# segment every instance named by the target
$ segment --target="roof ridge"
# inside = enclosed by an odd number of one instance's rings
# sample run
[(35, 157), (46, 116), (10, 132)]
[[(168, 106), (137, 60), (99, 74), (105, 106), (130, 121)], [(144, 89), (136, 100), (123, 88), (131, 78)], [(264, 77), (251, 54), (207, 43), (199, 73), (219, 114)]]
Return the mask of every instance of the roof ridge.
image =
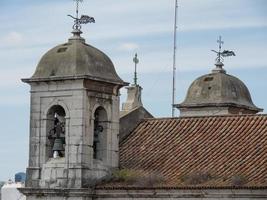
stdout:
[(246, 114), (238, 115), (240, 114), (236, 114), (232, 115), (224, 115), (208, 116), (188, 116), (172, 117), (163, 117), (155, 118), (157, 117), (153, 118), (146, 118), (142, 120), (144, 121), (150, 121), (163, 120), (180, 119), (187, 119), (204, 118), (226, 118), (243, 117), (267, 117), (267, 114)]

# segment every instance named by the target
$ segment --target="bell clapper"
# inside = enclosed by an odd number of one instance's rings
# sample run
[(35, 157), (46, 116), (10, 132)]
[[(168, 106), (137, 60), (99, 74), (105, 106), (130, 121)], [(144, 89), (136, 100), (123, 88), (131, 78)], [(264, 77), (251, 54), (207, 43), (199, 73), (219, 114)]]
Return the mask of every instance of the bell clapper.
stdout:
[(59, 152), (58, 151), (54, 151), (53, 154), (53, 158), (59, 158), (60, 156), (59, 157)]

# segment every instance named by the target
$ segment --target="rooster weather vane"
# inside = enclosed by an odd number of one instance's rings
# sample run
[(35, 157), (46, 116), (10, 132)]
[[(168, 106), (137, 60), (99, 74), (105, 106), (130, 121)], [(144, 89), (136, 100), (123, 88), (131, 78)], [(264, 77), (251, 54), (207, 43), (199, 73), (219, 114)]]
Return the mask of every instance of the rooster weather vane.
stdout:
[(87, 15), (81, 15), (80, 19), (79, 16), (79, 3), (83, 2), (83, 0), (74, 0), (76, 3), (76, 17), (75, 17), (71, 15), (67, 15), (75, 20), (74, 21), (73, 29), (76, 30), (80, 31), (81, 29), (81, 24), (94, 23), (95, 23), (95, 19), (94, 18)]
[(223, 62), (224, 61), (224, 57), (236, 56), (237, 55), (233, 52), (235, 51), (225, 50), (222, 51), (222, 44), (224, 44), (224, 41), (222, 41), (222, 37), (220, 35), (219, 38), (217, 41), (217, 42), (219, 45), (219, 51), (211, 50), (212, 51), (216, 53), (217, 55), (216, 62), (219, 63)]

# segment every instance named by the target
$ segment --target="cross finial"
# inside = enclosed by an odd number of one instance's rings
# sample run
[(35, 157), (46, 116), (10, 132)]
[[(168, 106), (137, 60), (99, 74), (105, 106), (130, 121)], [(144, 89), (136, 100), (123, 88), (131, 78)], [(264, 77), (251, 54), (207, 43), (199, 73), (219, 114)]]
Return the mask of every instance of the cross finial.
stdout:
[(94, 18), (87, 15), (81, 15), (80, 19), (79, 16), (79, 3), (83, 2), (83, 0), (72, 0), (76, 2), (76, 17), (75, 17), (71, 15), (67, 15), (74, 19), (73, 32), (75, 34), (80, 34), (83, 33), (79, 30), (81, 30), (81, 24), (94, 23), (95, 23), (95, 19)]
[(214, 71), (218, 72), (217, 71), (221, 72), (225, 72), (225, 70), (223, 68), (224, 64), (223, 63), (224, 57), (235, 56), (235, 55), (234, 51), (226, 50), (222, 51), (222, 46), (224, 43), (224, 41), (222, 41), (222, 37), (220, 35), (219, 38), (217, 41), (217, 42), (219, 45), (219, 51), (211, 50), (217, 54), (216, 62), (215, 66), (216, 64), (216, 69), (212, 71), (216, 72)]
[(221, 62), (221, 52), (222, 46), (224, 43), (224, 41), (222, 41), (222, 37), (220, 35), (219, 38), (217, 41), (217, 42), (219, 45), (218, 58), (218, 62)]
[(219, 50), (217, 51), (213, 50), (211, 50), (217, 54), (216, 63), (222, 64), (223, 60), (222, 55), (223, 57), (222, 52), (222, 44), (224, 44), (224, 41), (222, 41), (222, 37), (220, 35), (219, 38), (217, 41), (217, 42), (219, 45)]
[(219, 38), (217, 41), (217, 42), (219, 45), (219, 49), (220, 51), (223, 43), (224, 45), (224, 41), (222, 41), (222, 37), (220, 35)]
[(133, 57), (133, 62), (135, 63), (135, 67), (134, 78), (134, 85), (137, 85), (137, 65), (139, 62), (138, 56), (136, 52), (134, 59)]
[(79, 18), (79, 3), (82, 3), (84, 1), (82, 0), (74, 0), (76, 3), (76, 18)]

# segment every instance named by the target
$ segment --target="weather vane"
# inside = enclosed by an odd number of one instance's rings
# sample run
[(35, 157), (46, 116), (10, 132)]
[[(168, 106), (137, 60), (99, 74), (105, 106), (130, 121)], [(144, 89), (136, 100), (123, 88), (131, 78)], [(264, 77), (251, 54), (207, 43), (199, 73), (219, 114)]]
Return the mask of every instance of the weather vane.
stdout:
[(226, 50), (222, 51), (222, 46), (224, 43), (224, 41), (222, 41), (222, 37), (220, 35), (219, 38), (217, 41), (217, 42), (219, 45), (219, 51), (211, 50), (217, 54), (216, 62), (219, 63), (223, 62), (224, 59), (222, 58), (232, 56), (236, 56), (234, 52), (235, 51)]
[(79, 3), (83, 2), (83, 0), (74, 0), (76, 3), (76, 17), (75, 17), (71, 15), (67, 15), (75, 20), (74, 21), (73, 29), (76, 30), (80, 31), (81, 29), (81, 24), (94, 23), (95, 23), (95, 19), (94, 18), (87, 15), (81, 15), (80, 19), (79, 16)]
[(133, 62), (135, 63), (135, 67), (134, 78), (134, 85), (137, 85), (137, 65), (139, 62), (139, 60), (136, 52), (134, 59), (133, 57)]

